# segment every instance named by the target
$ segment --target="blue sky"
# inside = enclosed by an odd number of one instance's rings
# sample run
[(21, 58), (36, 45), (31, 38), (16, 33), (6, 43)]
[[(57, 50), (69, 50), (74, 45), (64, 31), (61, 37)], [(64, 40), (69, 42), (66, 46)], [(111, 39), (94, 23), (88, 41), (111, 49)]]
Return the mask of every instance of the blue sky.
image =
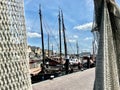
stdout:
[[(91, 31), (90, 31), (92, 26), (94, 6), (93, 5), (93, 0), (24, 0), (25, 12), (26, 25), (27, 33), (27, 37), (28, 45), (36, 46), (41, 47), (41, 38), (40, 31), (39, 12), (39, 4), (41, 4), (42, 8), (43, 21), (44, 33), (45, 47), (47, 50), (47, 38), (48, 32), (50, 35), (50, 42), (51, 46), (53, 44), (55, 52), (56, 51), (58, 51), (59, 38), (58, 37), (58, 14), (59, 8), (61, 8), (63, 12), (64, 16), (64, 20), (66, 28), (66, 32), (68, 45), (68, 52), (71, 53), (76, 53), (76, 41), (78, 41), (79, 45), (79, 50), (80, 52), (85, 50), (87, 51), (91, 51), (92, 47), (92, 43), (93, 37)], [(117, 1), (120, 6), (120, 0), (117, 0)]]

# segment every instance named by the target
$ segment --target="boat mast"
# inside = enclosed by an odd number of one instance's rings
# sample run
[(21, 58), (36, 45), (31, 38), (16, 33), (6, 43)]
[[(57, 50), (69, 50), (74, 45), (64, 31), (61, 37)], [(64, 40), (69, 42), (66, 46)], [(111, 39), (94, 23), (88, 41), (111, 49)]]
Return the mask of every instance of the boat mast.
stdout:
[(60, 10), (59, 12), (58, 18), (59, 28), (59, 39), (60, 51), (59, 50), (60, 56), (60, 61), (61, 59), (62, 49), (61, 45), (62, 47), (61, 42), (61, 21), (60, 14)]
[(63, 32), (64, 44), (65, 56), (66, 63), (65, 66), (66, 74), (70, 73), (69, 72), (69, 59), (67, 57), (67, 45), (66, 41), (65, 28), (63, 15), (62, 11), (61, 10), (62, 22), (62, 28)]
[(52, 46), (52, 55), (54, 55), (53, 47), (53, 43)]
[(77, 53), (77, 59), (79, 56), (79, 50), (78, 41), (76, 41)]
[(41, 11), (41, 7), (40, 5), (39, 10), (40, 22), (41, 35), (42, 43), (42, 50), (43, 62), (43, 66), (45, 63), (45, 59), (44, 46), (44, 38), (43, 33), (42, 20), (42, 15)]
[(66, 40), (65, 29), (64, 20), (62, 11), (61, 10), (62, 22), (62, 26), (63, 34), (64, 42), (64, 46), (65, 58), (67, 58), (67, 45)]
[(48, 58), (49, 56), (49, 32), (48, 34)]

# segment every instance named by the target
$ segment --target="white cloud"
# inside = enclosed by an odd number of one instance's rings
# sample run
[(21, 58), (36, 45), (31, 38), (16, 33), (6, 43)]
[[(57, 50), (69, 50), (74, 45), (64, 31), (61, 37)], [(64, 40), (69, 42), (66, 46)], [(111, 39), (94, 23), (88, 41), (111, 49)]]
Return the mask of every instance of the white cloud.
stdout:
[(41, 35), (39, 33), (33, 32), (27, 32), (27, 36), (31, 38), (41, 38)]
[(69, 39), (68, 42), (73, 43), (75, 43), (77, 41), (73, 39)]
[(82, 49), (82, 52), (90, 52), (92, 50), (88, 48), (86, 49)]
[(94, 38), (90, 37), (87, 37), (83, 40), (87, 41), (88, 40), (92, 40)]
[(78, 36), (76, 35), (72, 36), (75, 38), (78, 38)]
[(50, 44), (51, 47), (56, 45), (54, 45), (54, 44)]
[(82, 30), (91, 30), (92, 26), (92, 22), (90, 22), (85, 24), (79, 25), (74, 27), (73, 29)]

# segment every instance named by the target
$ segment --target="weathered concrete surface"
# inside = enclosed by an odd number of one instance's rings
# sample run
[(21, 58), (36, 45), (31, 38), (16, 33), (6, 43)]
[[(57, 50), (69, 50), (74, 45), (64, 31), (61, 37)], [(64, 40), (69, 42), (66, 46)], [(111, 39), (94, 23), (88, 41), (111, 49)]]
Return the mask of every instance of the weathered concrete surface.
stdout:
[(82, 71), (75, 73), (64, 76), (56, 78), (52, 80), (49, 80), (38, 83), (32, 85), (33, 89), (34, 90), (93, 90), (94, 81), (95, 77), (95, 68), (91, 68), (93, 69), (89, 69), (81, 72)]

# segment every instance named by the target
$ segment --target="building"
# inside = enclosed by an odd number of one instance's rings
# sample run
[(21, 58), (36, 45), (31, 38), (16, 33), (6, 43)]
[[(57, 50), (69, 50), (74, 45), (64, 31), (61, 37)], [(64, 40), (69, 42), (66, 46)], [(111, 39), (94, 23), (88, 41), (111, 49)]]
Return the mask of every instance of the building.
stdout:
[(42, 56), (42, 50), (38, 47), (32, 46), (28, 46), (27, 53), (28, 51), (29, 58), (39, 57), (40, 59)]
[[(49, 56), (55, 55), (53, 54), (55, 53), (51, 50), (49, 50)], [(48, 56), (48, 50), (46, 48), (45, 53), (45, 55)]]
[(81, 52), (80, 55), (80, 57), (84, 57), (85, 56), (90, 57), (91, 53), (89, 52)]
[[(40, 47), (32, 46), (28, 46), (27, 51), (29, 55), (29, 58), (34, 57), (40, 57), (41, 59), (42, 55), (42, 49)], [(55, 53), (51, 50), (49, 50), (49, 55), (50, 56), (56, 55), (56, 53)], [(47, 56), (48, 58), (48, 50), (46, 48), (45, 50), (45, 56)]]

